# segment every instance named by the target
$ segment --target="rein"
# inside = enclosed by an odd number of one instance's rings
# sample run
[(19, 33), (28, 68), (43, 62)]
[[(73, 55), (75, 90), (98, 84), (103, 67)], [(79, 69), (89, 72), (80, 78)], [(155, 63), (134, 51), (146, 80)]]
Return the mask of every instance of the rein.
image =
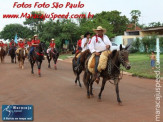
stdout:
[[(119, 70), (121, 75), (120, 76), (119, 78), (118, 76), (118, 80), (121, 80), (123, 76), (123, 69), (118, 67), (113, 61), (110, 56), (109, 54), (109, 56), (111, 63), (112, 64)], [(118, 57), (120, 61), (120, 62), (124, 64), (125, 63), (121, 55), (121, 51)], [(110, 83), (115, 85), (117, 84), (115, 84), (109, 80)], [(110, 71), (111, 72), (111, 68)], [(111, 74), (112, 73), (110, 73), (110, 74)]]

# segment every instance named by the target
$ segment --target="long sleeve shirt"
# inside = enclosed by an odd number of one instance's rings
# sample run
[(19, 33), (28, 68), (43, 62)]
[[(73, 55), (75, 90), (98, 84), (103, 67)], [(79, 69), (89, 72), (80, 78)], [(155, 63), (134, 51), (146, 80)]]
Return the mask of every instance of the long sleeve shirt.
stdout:
[(109, 45), (110, 45), (110, 49), (111, 48), (111, 44), (112, 45), (110, 40), (109, 39), (107, 35), (103, 35), (103, 37), (99, 37), (98, 35), (94, 35), (96, 36), (92, 37), (91, 41), (89, 43), (89, 48), (91, 52), (91, 53), (96, 52), (101, 52), (106, 50), (106, 46)]
[[(83, 38), (82, 41), (81, 45), (82, 49), (82, 52), (86, 51), (85, 50), (89, 49), (89, 41), (92, 39)], [(86, 45), (85, 46), (85, 44), (86, 44)]]

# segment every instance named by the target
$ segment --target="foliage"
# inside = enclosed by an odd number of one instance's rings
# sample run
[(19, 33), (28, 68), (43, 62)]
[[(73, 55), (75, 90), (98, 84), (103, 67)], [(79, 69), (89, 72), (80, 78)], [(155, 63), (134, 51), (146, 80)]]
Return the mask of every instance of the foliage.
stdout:
[(8, 24), (10, 25), (6, 25), (0, 34), (1, 34), (1, 38), (8, 39), (14, 39), (16, 32), (18, 36), (20, 38), (28, 38), (32, 36), (33, 35), (33, 31), (32, 31), (28, 28), (23, 26), (20, 24)]

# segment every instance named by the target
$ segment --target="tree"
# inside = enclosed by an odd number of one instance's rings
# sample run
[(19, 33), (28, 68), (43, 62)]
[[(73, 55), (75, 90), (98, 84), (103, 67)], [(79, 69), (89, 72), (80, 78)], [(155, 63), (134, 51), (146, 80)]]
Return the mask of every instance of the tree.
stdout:
[(34, 33), (29, 28), (25, 27), (20, 24), (8, 24), (10, 25), (6, 25), (3, 30), (2, 30), (0, 34), (1, 34), (1, 38), (6, 39), (13, 39), (14, 38), (16, 33), (17, 33), (18, 37), (23, 38), (28, 38), (32, 36), (33, 36)]
[(114, 10), (116, 11), (107, 11), (109, 12), (104, 11), (100, 13), (95, 15), (94, 17), (95, 19), (98, 18), (104, 19), (108, 22), (107, 23), (113, 26), (113, 30), (112, 33), (117, 36), (117, 35), (121, 35), (125, 33), (124, 32), (127, 28), (128, 23), (129, 25), (129, 20), (126, 16), (122, 16), (121, 13), (121, 12)]
[(44, 17), (43, 13), (40, 12), (42, 11), (38, 12), (33, 11), (32, 10), (31, 15), (33, 15), (33, 17), (26, 18), (25, 23), (24, 21), (24, 25), (26, 25), (30, 26), (30, 27), (35, 33), (39, 33), (40, 29), (41, 31), (42, 25), (43, 20), (44, 22)]
[(159, 22), (151, 22), (150, 24), (149, 22), (149, 27), (156, 27), (163, 26), (163, 23)]
[(141, 15), (141, 11), (137, 10), (133, 10), (130, 12), (132, 19), (131, 17), (131, 22), (135, 24), (135, 31), (136, 29), (136, 25), (138, 24), (139, 18)]

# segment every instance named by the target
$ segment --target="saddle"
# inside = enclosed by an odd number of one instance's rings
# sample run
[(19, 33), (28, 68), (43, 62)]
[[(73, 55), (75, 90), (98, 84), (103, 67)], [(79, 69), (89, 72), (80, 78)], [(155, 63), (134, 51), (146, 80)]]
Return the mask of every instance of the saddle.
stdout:
[[(99, 59), (99, 63), (97, 68), (100, 73), (101, 71), (106, 69), (107, 65), (108, 58), (111, 53), (111, 51), (105, 51), (103, 52), (102, 52)], [(88, 61), (88, 70), (93, 74), (95, 74), (95, 53), (93, 53)]]

